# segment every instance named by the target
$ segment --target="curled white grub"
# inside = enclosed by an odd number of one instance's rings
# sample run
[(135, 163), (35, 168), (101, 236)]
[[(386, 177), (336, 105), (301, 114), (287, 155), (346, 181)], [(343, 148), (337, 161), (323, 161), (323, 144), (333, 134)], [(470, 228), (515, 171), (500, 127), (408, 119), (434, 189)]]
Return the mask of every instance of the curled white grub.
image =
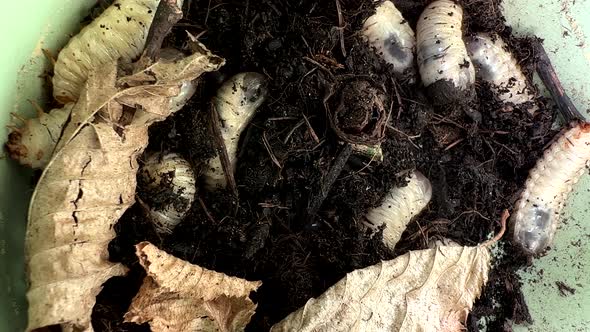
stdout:
[[(213, 112), (217, 112), (221, 125), (220, 129), (232, 170), (235, 171), (239, 139), (241, 134), (251, 121), (260, 105), (263, 103), (267, 96), (266, 77), (261, 74), (253, 72), (246, 72), (235, 75), (223, 84), (219, 89), (216, 96), (213, 101)], [(226, 187), (227, 183), (219, 155), (211, 159), (204, 172), (205, 184), (209, 190), (221, 189)]]
[(391, 1), (384, 1), (376, 7), (376, 12), (366, 20), (363, 26), (362, 34), (368, 42), (382, 58), (386, 62), (393, 65), (393, 69), (396, 74), (415, 74), (414, 63), (416, 40), (414, 32), (409, 25), (400, 12)]
[(407, 185), (400, 187), (395, 187), (388, 192), (381, 205), (369, 211), (365, 218), (371, 226), (376, 228), (384, 225), (383, 236), (383, 243), (392, 250), (400, 239), (402, 234), (411, 220), (425, 208), (431, 199), (432, 195), (432, 187), (430, 182), (423, 174), (418, 171), (414, 171), (409, 176)]
[[(149, 154), (139, 173), (144, 190), (151, 196), (142, 200), (144, 206), (148, 212), (150, 219), (154, 225), (157, 232), (161, 234), (169, 234), (184, 218), (190, 209), (195, 198), (196, 188), (196, 180), (191, 165), (183, 158), (177, 154), (170, 153), (163, 156), (159, 154)], [(167, 197), (158, 197), (158, 193), (160, 196), (164, 195)]]
[(590, 158), (590, 123), (580, 123), (562, 134), (544, 153), (542, 157), (530, 172), (511, 219), (511, 225), (513, 230), (514, 241), (526, 252), (530, 254), (540, 254), (552, 244), (559, 222), (560, 214), (567, 200), (569, 194), (579, 179), (586, 171), (586, 166)]

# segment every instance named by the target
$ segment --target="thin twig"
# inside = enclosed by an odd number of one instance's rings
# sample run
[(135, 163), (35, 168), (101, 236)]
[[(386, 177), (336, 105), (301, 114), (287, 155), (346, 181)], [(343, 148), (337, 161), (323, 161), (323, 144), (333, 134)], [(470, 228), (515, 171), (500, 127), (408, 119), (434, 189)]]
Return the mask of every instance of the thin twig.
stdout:
[(300, 120), (289, 132), (285, 138), (283, 142), (284, 144), (288, 144), (287, 143), (289, 139), (294, 133), (297, 129), (305, 123), (304, 120)]
[(465, 138), (461, 138), (452, 143), (447, 146), (444, 150), (445, 151), (447, 151), (451, 149), (460, 143), (465, 140)]
[(584, 116), (578, 111), (565, 91), (545, 50), (541, 42), (537, 41), (535, 47), (538, 56), (537, 71), (541, 79), (550, 92), (562, 115), (567, 123), (577, 120), (584, 121)]
[(489, 221), (490, 219), (481, 214), (479, 211), (475, 210), (470, 210), (468, 211), (464, 211), (451, 221), (454, 222), (464, 215), (469, 214), (476, 214), (482, 218), (483, 219)]
[(483, 243), (482, 246), (488, 247), (492, 245), (500, 240), (504, 234), (506, 230), (506, 225), (507, 221), (510, 216), (509, 212), (506, 208), (503, 212), (500, 222), (501, 224), (501, 229), (498, 234), (497, 234), (491, 239)]
[(497, 144), (508, 151), (514, 155), (517, 155), (517, 153), (513, 150), (509, 148), (505, 145), (494, 140), (492, 140), (492, 142)]
[(348, 160), (352, 152), (352, 145), (347, 142), (336, 157), (329, 171), (323, 178), (319, 192), (311, 196), (307, 210), (307, 216), (308, 222), (312, 222), (328, 194), (331, 188), (342, 171)]
[(296, 120), (299, 118), (297, 117), (291, 117), (288, 116), (284, 117), (272, 117), (267, 119), (267, 121), (274, 121), (291, 120)]
[[(27, 119), (26, 119), (18, 114), (14, 112), (10, 112), (10, 116), (14, 119), (12, 120), (17, 120), (25, 124), (27, 123)], [(16, 125), (16, 121), (12, 121), (15, 122)]]
[(398, 85), (396, 80), (392, 78), (392, 82), (393, 84), (394, 90), (397, 100), (399, 107), (397, 116), (397, 120), (399, 120), (402, 112), (403, 111), (402, 100), (397, 87)]
[(343, 34), (344, 28), (344, 19), (342, 13), (340, 2), (339, 0), (335, 0), (336, 4), (337, 11), (339, 24), (338, 30), (339, 30), (340, 43), (342, 54), (346, 58), (347, 54), (345, 47), (344, 38), (344, 32)]
[(209, 0), (208, 3), (207, 10), (204, 22), (205, 25), (207, 25), (208, 18), (210, 13), (211, 7), (211, 0)]
[(375, 159), (376, 155), (373, 155), (371, 158), (362, 168), (355, 172), (350, 174), (349, 175), (339, 179), (341, 181), (349, 178), (353, 176), (361, 173), (371, 165), (371, 164)]
[(412, 139), (413, 138), (421, 137), (419, 136), (421, 135), (411, 136), (396, 128), (391, 125), (390, 126), (388, 123), (387, 128), (392, 130), (399, 134), (400, 134), (408, 139), (409, 142), (417, 149), (419, 149), (419, 146), (414, 143)]
[(211, 126), (215, 142), (216, 142), (218, 153), (227, 182), (231, 190), (235, 197), (239, 196), (233, 172), (233, 168), (230, 162), (229, 158), (223, 137), (220, 129), (221, 127), (221, 122), (219, 118), (219, 115), (214, 102), (211, 102)]
[(303, 59), (315, 65), (324, 71), (333, 79), (335, 79), (335, 77), (331, 71), (326, 67), (315, 60), (312, 59), (306, 56), (304, 56)]
[(27, 100), (32, 106), (36, 111), (38, 117), (40, 117), (45, 114), (44, 110), (35, 100), (27, 99)]
[(155, 61), (159, 55), (160, 50), (165, 37), (169, 34), (173, 26), (182, 18), (183, 14), (182, 9), (178, 7), (177, 0), (162, 0), (158, 6), (147, 36), (143, 57), (146, 57), (153, 61)]
[(197, 196), (197, 198), (208, 219), (214, 224), (217, 224), (216, 220), (213, 217), (210, 213), (204, 202), (200, 196)]
[(43, 48), (42, 47), (42, 51), (46, 58), (50, 61), (53, 66), (55, 66), (56, 62), (56, 58), (53, 55), (50, 50)]
[(305, 122), (308, 128), (309, 132), (311, 136), (317, 144), (318, 143), (320, 142), (320, 141), (314, 130), (311, 125), (308, 119), (305, 115), (306, 114), (302, 114)]
[(282, 166), (278, 160), (273, 152), (269, 142), (268, 143), (268, 139), (266, 137), (266, 132), (263, 132), (263, 136), (262, 137), (263, 143), (267, 151), (268, 152), (273, 163), (279, 167), (279, 169), (282, 169)]

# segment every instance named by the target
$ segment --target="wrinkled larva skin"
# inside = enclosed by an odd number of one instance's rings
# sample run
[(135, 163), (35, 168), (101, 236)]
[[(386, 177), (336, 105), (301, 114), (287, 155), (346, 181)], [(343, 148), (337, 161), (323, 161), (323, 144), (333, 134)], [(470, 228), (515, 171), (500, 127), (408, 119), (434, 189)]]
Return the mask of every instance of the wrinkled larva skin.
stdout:
[(368, 42), (384, 60), (386, 62), (393, 65), (393, 69), (396, 74), (408, 74), (415, 77), (414, 57), (416, 44), (415, 34), (407, 22), (399, 11), (391, 1), (385, 1), (376, 7), (376, 12), (366, 20), (363, 26), (362, 34)]
[[(147, 207), (151, 220), (154, 224), (157, 231), (162, 234), (169, 234), (183, 219), (190, 208), (195, 198), (196, 188), (196, 181), (194, 173), (191, 166), (188, 161), (176, 154), (171, 153), (163, 156), (156, 154), (150, 154), (146, 159), (144, 164), (139, 173), (142, 178), (141, 183), (145, 184), (147, 192), (161, 190), (165, 190), (176, 194), (178, 197), (172, 199), (171, 202), (162, 206), (151, 206)], [(166, 189), (161, 187), (166, 185)]]
[(523, 191), (512, 215), (511, 223), (514, 233), (514, 240), (525, 252), (535, 255), (541, 253), (552, 244), (559, 221), (561, 211), (564, 206), (569, 194), (579, 179), (586, 171), (586, 165), (590, 159), (590, 123), (581, 123), (563, 133), (544, 153), (542, 157), (530, 172)]
[[(476, 76), (490, 83), (495, 87), (498, 98), (505, 103), (512, 103), (515, 105), (519, 105), (530, 102), (534, 102), (534, 94), (529, 91), (527, 80), (516, 60), (508, 50), (503, 40), (498, 35), (494, 38), (488, 34), (484, 33), (480, 33), (467, 39), (467, 49), (472, 61), (476, 68)], [(538, 108), (535, 105), (528, 110), (532, 115)]]
[(430, 182), (423, 174), (418, 171), (414, 171), (409, 176), (407, 185), (403, 187), (395, 187), (388, 192), (381, 205), (369, 211), (365, 218), (373, 227), (378, 227), (385, 225), (383, 232), (383, 241), (386, 246), (393, 250), (409, 222), (425, 208), (431, 199), (432, 195), (432, 187)]
[(463, 9), (456, 3), (449, 0), (437, 0), (428, 5), (419, 18), (417, 25), (417, 54), (419, 70), (422, 80), (434, 102), (438, 104), (444, 104), (458, 102), (472, 97), (475, 80), (475, 71), (467, 52), (462, 36), (462, 27)]
[[(216, 96), (213, 101), (213, 111), (218, 112), (221, 125), (221, 133), (232, 168), (235, 170), (238, 146), (240, 135), (247, 126), (254, 116), (257, 110), (267, 97), (267, 82), (266, 77), (261, 74), (253, 72), (247, 72), (235, 75), (223, 84), (219, 89)], [(227, 183), (220, 158), (218, 156), (211, 159), (204, 173), (205, 183), (209, 190), (221, 189), (226, 187)]]
[(41, 169), (45, 167), (51, 158), (58, 141), (61, 137), (62, 131), (69, 117), (74, 104), (69, 104), (59, 109), (54, 109), (47, 113), (42, 113), (39, 117), (28, 119), (22, 127), (13, 130), (9, 135), (6, 147), (11, 158), (16, 160), (21, 164), (36, 169)]
[(59, 102), (64, 103), (76, 101), (90, 72), (95, 68), (118, 59), (124, 62), (130, 62), (136, 59), (143, 52), (149, 28), (160, 0), (117, 0), (99, 16), (69, 41), (59, 54), (54, 69), (53, 86), (54, 96)]

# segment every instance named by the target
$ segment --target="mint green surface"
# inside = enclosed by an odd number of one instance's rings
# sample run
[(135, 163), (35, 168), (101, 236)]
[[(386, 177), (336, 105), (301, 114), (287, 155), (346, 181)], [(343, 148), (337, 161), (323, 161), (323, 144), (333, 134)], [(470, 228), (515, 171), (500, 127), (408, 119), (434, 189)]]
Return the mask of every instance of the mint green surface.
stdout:
[[(554, 248), (545, 256), (534, 261), (533, 266), (521, 273), (526, 300), (535, 323), (530, 326), (515, 326), (514, 332), (590, 331), (590, 177), (585, 174), (570, 197), (563, 218), (562, 225), (556, 236)], [(518, 34), (535, 34), (545, 39), (545, 47), (566, 90), (580, 111), (588, 117), (587, 111), (590, 107), (590, 0), (504, 0), (504, 11), (508, 22)], [(561, 282), (575, 289), (575, 294), (561, 294), (555, 282)]]
[[(2, 48), (0, 55), (0, 143), (6, 140), (7, 130), (3, 127), (10, 122), (9, 111), (30, 116), (34, 113), (26, 99), (41, 101), (45, 98), (39, 77), (48, 66), (48, 61), (42, 56), (41, 48), (47, 48), (55, 53), (79, 27), (79, 21), (97, 0), (3, 0), (0, 12), (0, 44)], [(536, 324), (529, 326), (515, 327), (515, 331), (590, 331), (590, 206), (590, 178), (586, 174), (570, 199), (565, 215), (565, 221), (557, 236), (555, 247), (547, 256), (535, 261), (533, 267), (522, 273), (527, 301)], [(546, 46), (567, 91), (581, 110), (590, 109), (590, 0), (505, 0), (504, 5), (508, 23), (514, 27), (517, 33), (535, 34), (545, 39)], [(22, 331), (26, 323), (26, 310), (23, 256), (23, 243), (28, 201), (32, 189), (29, 185), (30, 172), (3, 157), (0, 164), (0, 332)], [(576, 289), (576, 294), (563, 296), (556, 286), (555, 281), (560, 281)]]
[[(80, 29), (79, 22), (96, 0), (2, 0), (2, 6), (0, 10), (0, 43), (2, 49), (0, 53), (0, 143), (6, 142), (7, 131), (5, 125), (10, 123), (9, 113), (14, 112), (31, 117), (34, 113), (27, 99), (36, 100), (43, 105), (42, 80), (38, 78), (44, 71), (48, 64), (41, 51), (42, 47), (48, 49), (54, 53), (67, 42), (70, 33)], [(24, 273), (23, 255), (24, 231), (26, 223), (26, 212), (29, 197), (32, 191), (30, 185), (30, 172), (3, 157), (0, 161), (0, 332), (22, 331), (26, 324), (26, 301), (24, 296), (26, 288)]]

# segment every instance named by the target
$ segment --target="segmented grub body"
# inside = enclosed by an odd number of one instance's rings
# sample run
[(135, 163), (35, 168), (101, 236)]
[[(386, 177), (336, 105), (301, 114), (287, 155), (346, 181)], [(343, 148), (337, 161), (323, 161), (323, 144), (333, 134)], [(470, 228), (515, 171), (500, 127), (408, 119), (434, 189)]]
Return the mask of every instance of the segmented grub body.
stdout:
[[(534, 101), (534, 95), (528, 88), (527, 80), (513, 55), (509, 52), (505, 43), (499, 36), (494, 36), (484, 33), (480, 33), (467, 39), (467, 48), (472, 61), (476, 68), (476, 72), (478, 77), (488, 82), (494, 86), (496, 94), (501, 101), (518, 105)], [(538, 108), (534, 106), (529, 108), (529, 112), (534, 113)]]
[(543, 156), (530, 172), (523, 191), (516, 205), (511, 221), (514, 234), (514, 241), (530, 254), (538, 254), (551, 245), (559, 223), (560, 214), (567, 200), (569, 194), (579, 179), (586, 171), (586, 165), (590, 158), (590, 123), (581, 123), (566, 131), (545, 151)]
[(54, 109), (47, 113), (39, 113), (38, 117), (25, 120), (23, 126), (19, 127), (11, 127), (11, 132), (8, 137), (6, 148), (10, 157), (16, 160), (23, 165), (36, 169), (44, 168), (51, 158), (58, 141), (72, 109), (73, 104), (68, 104), (62, 108)]
[(149, 29), (160, 0), (117, 0), (99, 16), (69, 41), (59, 54), (54, 69), (53, 85), (55, 98), (60, 102), (65, 103), (77, 100), (84, 84), (88, 77), (88, 73), (100, 66), (115, 60), (120, 60), (124, 62), (130, 62), (136, 59), (143, 51)]
[[(216, 96), (213, 101), (213, 112), (217, 112), (221, 123), (221, 133), (232, 169), (235, 170), (238, 146), (240, 135), (250, 122), (254, 116), (259, 106), (265, 101), (267, 93), (266, 79), (263, 75), (253, 72), (247, 72), (235, 75), (223, 84), (219, 89)], [(227, 183), (221, 162), (220, 156), (211, 159), (204, 173), (206, 187), (211, 190), (225, 188)]]
[(365, 21), (362, 32), (367, 41), (386, 62), (393, 65), (394, 72), (398, 74), (406, 74), (415, 75), (414, 58), (416, 44), (416, 40), (414, 32), (400, 12), (391, 1), (385, 1), (376, 7), (376, 12)]
[(144, 190), (149, 196), (143, 198), (147, 208), (150, 219), (154, 224), (156, 231), (162, 234), (169, 234), (182, 221), (186, 214), (190, 209), (195, 198), (196, 188), (196, 180), (191, 165), (183, 158), (177, 154), (171, 153), (163, 156), (156, 154), (150, 154), (146, 159), (143, 166), (140, 170), (141, 183)]
[(383, 241), (389, 248), (393, 249), (401, 237), (409, 222), (425, 208), (429, 202), (432, 196), (432, 187), (430, 182), (423, 174), (418, 171), (414, 171), (409, 175), (407, 185), (402, 187), (395, 187), (389, 191), (381, 205), (369, 211), (365, 218), (373, 227), (378, 227), (385, 225), (383, 232)]
[(472, 96), (475, 79), (475, 71), (467, 52), (462, 36), (462, 27), (463, 11), (460, 5), (450, 0), (437, 0), (428, 5), (419, 18), (417, 25), (417, 47), (419, 71), (423, 82), (435, 103), (444, 104), (458, 101)]

